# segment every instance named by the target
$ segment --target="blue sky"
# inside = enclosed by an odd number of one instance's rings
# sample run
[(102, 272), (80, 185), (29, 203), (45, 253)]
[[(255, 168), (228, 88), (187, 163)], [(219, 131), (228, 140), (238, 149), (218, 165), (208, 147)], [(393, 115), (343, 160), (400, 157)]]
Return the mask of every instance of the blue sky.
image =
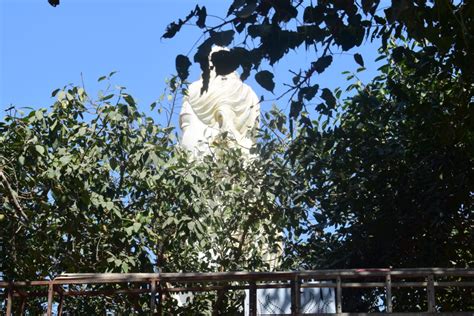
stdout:
[[(0, 0), (0, 109), (5, 109), (11, 105), (36, 108), (47, 107), (53, 103), (51, 96), (52, 91), (69, 83), (80, 85), (82, 72), (86, 89), (94, 93), (103, 86), (97, 82), (97, 78), (112, 71), (119, 71), (114, 77), (114, 83), (127, 87), (129, 93), (137, 99), (141, 110), (157, 118), (158, 114), (149, 110), (149, 105), (163, 93), (165, 82), (174, 72), (174, 63), (176, 54), (187, 54), (191, 49), (190, 58), (194, 54), (193, 45), (202, 33), (196, 26), (185, 26), (177, 36), (170, 40), (160, 39), (168, 23), (186, 16), (196, 4), (205, 5), (209, 14), (224, 17), (231, 1), (219, 0), (193, 1), (195, 0), (63, 0), (57, 8), (51, 7), (46, 0)], [(301, 51), (290, 54), (272, 68), (265, 64), (263, 68), (275, 72), (276, 84), (275, 95), (286, 90), (282, 83), (291, 81), (290, 69), (306, 68), (317, 55)], [(342, 71), (358, 68), (350, 54), (335, 55), (335, 63), (323, 74), (312, 79), (323, 87), (333, 88), (346, 85)], [(363, 54), (368, 70), (362, 74), (361, 80), (366, 81), (375, 75), (377, 68), (373, 62), (378, 44), (369, 44), (355, 51)], [(276, 98), (257, 85), (252, 77), (246, 82), (253, 87), (259, 96), (264, 95), (266, 99)], [(196, 80), (199, 76), (198, 65), (193, 65), (190, 80)], [(287, 108), (287, 100), (282, 100), (277, 104), (283, 109)], [(271, 108), (271, 101), (262, 104), (263, 111)]]

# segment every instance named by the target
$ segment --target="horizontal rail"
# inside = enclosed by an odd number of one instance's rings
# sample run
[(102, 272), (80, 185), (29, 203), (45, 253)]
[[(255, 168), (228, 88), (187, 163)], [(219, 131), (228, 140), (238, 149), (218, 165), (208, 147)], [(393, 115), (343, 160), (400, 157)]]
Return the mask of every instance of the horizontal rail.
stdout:
[(223, 281), (246, 280), (252, 280), (256, 279), (263, 280), (290, 280), (297, 276), (304, 279), (315, 278), (322, 279), (326, 278), (331, 279), (340, 276), (346, 278), (356, 278), (365, 276), (369, 276), (373, 277), (390, 275), (394, 277), (400, 276), (407, 277), (422, 277), (427, 275), (460, 276), (474, 276), (474, 269), (468, 268), (422, 268), (418, 269), (398, 269), (394, 270), (388, 269), (348, 269), (326, 270), (288, 271), (266, 272), (227, 272), (193, 273), (128, 273), (120, 274), (116, 273), (94, 274), (64, 274), (57, 277), (53, 280), (95, 279), (100, 280), (115, 280), (123, 282), (131, 282), (131, 280), (143, 280), (160, 279), (168, 281)]
[[(145, 283), (153, 281), (178, 282), (212, 282), (221, 281), (225, 282), (238, 281), (284, 281), (291, 280), (297, 277), (303, 280), (314, 279), (322, 280), (329, 279), (336, 279), (338, 276), (345, 279), (365, 277), (383, 277), (390, 275), (395, 278), (398, 277), (409, 278), (424, 277), (428, 275), (441, 276), (474, 277), (474, 269), (468, 268), (422, 268), (418, 269), (352, 269), (322, 270), (296, 271), (258, 272), (227, 272), (205, 273), (91, 273), (63, 274), (58, 276), (52, 280), (30, 281), (14, 281), (15, 286), (48, 286), (51, 282), (56, 285), (77, 284), (126, 283)], [(0, 281), (0, 288), (7, 288), (12, 282), (4, 281)]]
[[(272, 282), (289, 282), (277, 284), (258, 284), (258, 288), (290, 288), (289, 281), (297, 277), (302, 281), (301, 288), (335, 288), (337, 283), (324, 281), (337, 278), (378, 277), (389, 275), (393, 278), (408, 278), (425, 277), (434, 273), (439, 276), (474, 277), (474, 269), (422, 269), (418, 270), (412, 269), (403, 270), (372, 269), (370, 270), (333, 270), (278, 272), (229, 272), (207, 273), (138, 273), (70, 274), (63, 274), (51, 280), (33, 281), (0, 281), (0, 288), (7, 288), (12, 286), (16, 288), (23, 287), (33, 287), (54, 285), (95, 284), (144, 283), (156, 282), (181, 283), (239, 282), (247, 281)], [(386, 286), (385, 282), (341, 282), (341, 288), (356, 288), (365, 287), (369, 288)], [(474, 281), (448, 281), (446, 282), (434, 282), (434, 287), (454, 287), (458, 286), (473, 287)], [(403, 282), (393, 282), (391, 287), (427, 287), (427, 282), (423, 281), (415, 282), (405, 281)], [(313, 283), (312, 280), (323, 281), (320, 283)]]

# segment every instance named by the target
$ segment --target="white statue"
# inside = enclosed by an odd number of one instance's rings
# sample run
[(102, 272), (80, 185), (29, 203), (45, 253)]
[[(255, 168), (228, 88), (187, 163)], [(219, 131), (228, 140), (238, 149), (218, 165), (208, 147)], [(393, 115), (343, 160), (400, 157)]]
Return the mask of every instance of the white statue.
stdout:
[[(219, 134), (226, 132), (230, 140), (228, 146), (239, 147), (243, 153), (248, 155), (250, 149), (255, 143), (256, 130), (259, 126), (260, 106), (260, 101), (251, 87), (242, 82), (236, 72), (223, 76), (217, 76), (215, 71), (211, 70), (209, 83), (207, 91), (201, 93), (203, 82), (202, 78), (192, 83), (188, 89), (188, 94), (184, 97), (179, 119), (179, 123), (182, 133), (180, 144), (189, 151), (197, 158), (213, 153), (213, 142)], [(277, 267), (281, 253), (272, 252), (269, 247), (262, 246), (264, 260), (268, 262), (273, 269)], [(173, 294), (180, 306), (186, 305), (189, 297), (192, 301), (193, 295), (186, 294)], [(215, 52), (227, 49), (222, 47), (213, 47), (211, 55)], [(237, 232), (233, 239), (239, 239), (238, 237), (241, 232)], [(200, 259), (207, 260), (202, 252)], [(210, 253), (214, 256), (215, 252), (211, 249)], [(219, 203), (218, 197), (215, 202)]]
[[(258, 97), (250, 87), (242, 82), (236, 72), (231, 73), (225, 76), (216, 76), (215, 71), (211, 70), (208, 90), (201, 94), (202, 78), (189, 86), (188, 93), (184, 98), (179, 121), (182, 132), (181, 145), (193, 153), (196, 158), (212, 152), (212, 143), (216, 136), (223, 132), (227, 132), (229, 137), (233, 140), (233, 146), (239, 146), (244, 153), (248, 153), (250, 148), (255, 144), (254, 136), (259, 124), (260, 106)], [(214, 47), (211, 54), (226, 48)]]

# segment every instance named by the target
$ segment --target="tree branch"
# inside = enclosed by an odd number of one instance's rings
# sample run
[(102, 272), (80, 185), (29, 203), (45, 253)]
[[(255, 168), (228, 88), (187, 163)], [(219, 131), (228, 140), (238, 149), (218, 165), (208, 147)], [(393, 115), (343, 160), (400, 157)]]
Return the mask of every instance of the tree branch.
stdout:
[(2, 184), (3, 182), (3, 186), (8, 190), (10, 203), (11, 202), (12, 203), (14, 207), (24, 220), (27, 221), (28, 219), (27, 215), (26, 215), (18, 201), (16, 192), (13, 190), (7, 178), (3, 172), (3, 170), (0, 170), (0, 179)]

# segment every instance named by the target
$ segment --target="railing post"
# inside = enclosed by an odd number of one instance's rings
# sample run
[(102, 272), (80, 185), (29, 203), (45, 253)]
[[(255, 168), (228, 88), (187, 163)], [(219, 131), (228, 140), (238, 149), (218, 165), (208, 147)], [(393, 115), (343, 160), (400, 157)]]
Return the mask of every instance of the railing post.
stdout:
[(63, 306), (64, 300), (64, 291), (62, 287), (60, 286), (55, 286), (54, 288), (59, 294), (59, 302), (57, 310), (57, 315), (62, 315)]
[(336, 283), (336, 313), (342, 313), (342, 284), (341, 277), (339, 276), (337, 276)]
[(60, 295), (57, 314), (59, 316), (63, 315), (62, 314), (64, 299), (64, 295), (62, 292)]
[(249, 316), (256, 316), (257, 314), (257, 290), (256, 283), (253, 281), (249, 283)]
[(150, 307), (151, 315), (154, 315), (156, 311), (156, 280), (152, 280), (150, 284)]
[(292, 315), (299, 315), (300, 311), (301, 300), (300, 285), (300, 280), (298, 276), (296, 276), (294, 280), (291, 281), (291, 305)]
[[(219, 315), (220, 310), (222, 310), (224, 302), (223, 301), (227, 290), (226, 289), (226, 285), (224, 285), (219, 289), (218, 289), (216, 294), (217, 294), (213, 315)], [(219, 284), (221, 284), (220, 282)]]
[(386, 277), (386, 310), (389, 314), (390, 313), (393, 311), (392, 300), (392, 289), (391, 280), (391, 276), (389, 273)]
[(20, 307), (20, 314), (21, 316), (25, 315), (26, 299), (27, 299), (26, 297), (22, 297)]
[(52, 316), (52, 312), (53, 298), (54, 292), (53, 283), (51, 282), (49, 282), (48, 289), (48, 295), (47, 312), (47, 316)]
[(11, 316), (12, 311), (13, 297), (13, 286), (10, 282), (10, 284), (7, 289), (7, 299), (6, 312), (6, 316)]
[(157, 315), (163, 315), (163, 290), (162, 285), (163, 281), (161, 280), (159, 280), (158, 283), (158, 306)]
[(435, 312), (435, 294), (434, 281), (434, 277), (433, 275), (429, 275), (427, 278), (427, 288), (428, 312)]

